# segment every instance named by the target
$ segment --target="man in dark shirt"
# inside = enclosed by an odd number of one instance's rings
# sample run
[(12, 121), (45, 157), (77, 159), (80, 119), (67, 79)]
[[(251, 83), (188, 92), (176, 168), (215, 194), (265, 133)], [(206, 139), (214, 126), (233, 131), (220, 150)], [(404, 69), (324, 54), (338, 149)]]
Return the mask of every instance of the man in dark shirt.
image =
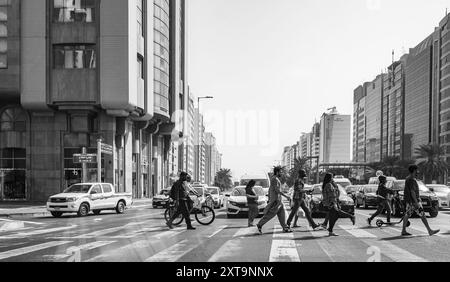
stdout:
[(378, 201), (378, 208), (375, 214), (372, 215), (368, 220), (368, 222), (369, 226), (370, 226), (373, 219), (381, 214), (385, 210), (386, 210), (387, 218), (387, 222), (390, 223), (391, 217), (391, 208), (389, 196), (394, 194), (394, 192), (386, 187), (387, 178), (383, 175), (379, 177), (379, 183), (380, 183), (377, 191)]
[(189, 193), (186, 189), (185, 180), (186, 182), (189, 177), (187, 173), (183, 172), (180, 175), (179, 180), (175, 182), (172, 187), (172, 191), (171, 196), (176, 198), (172, 198), (176, 203), (176, 210), (170, 219), (166, 224), (170, 229), (174, 229), (172, 224), (175, 219), (181, 214), (182, 214), (187, 225), (187, 230), (195, 230), (191, 223), (190, 214), (190, 204)]
[(405, 215), (403, 219), (403, 223), (402, 236), (411, 236), (411, 234), (406, 231), (408, 221), (411, 216), (415, 213), (421, 216), (422, 221), (426, 227), (430, 236), (434, 235), (440, 232), (440, 230), (432, 230), (429, 225), (420, 199), (419, 188), (416, 177), (418, 171), (418, 167), (415, 165), (411, 165), (409, 169), (410, 174), (406, 180), (405, 185), (404, 195), (404, 199), (406, 204), (406, 210)]

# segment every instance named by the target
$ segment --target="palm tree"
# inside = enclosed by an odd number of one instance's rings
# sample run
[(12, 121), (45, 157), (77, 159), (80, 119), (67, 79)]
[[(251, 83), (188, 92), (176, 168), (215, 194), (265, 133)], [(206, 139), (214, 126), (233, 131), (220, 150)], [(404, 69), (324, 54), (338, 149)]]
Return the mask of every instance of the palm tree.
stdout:
[(217, 172), (215, 179), (215, 186), (219, 187), (220, 188), (222, 192), (231, 189), (233, 186), (231, 170), (229, 169), (221, 169), (221, 170)]
[(425, 176), (425, 182), (428, 184), (442, 176), (446, 175), (448, 171), (448, 165), (446, 161), (442, 160), (442, 158), (445, 154), (445, 147), (437, 144), (429, 144), (427, 145), (421, 145), (418, 149), (417, 147), (415, 151), (417, 155), (417, 164), (420, 170)]
[(398, 163), (400, 160), (400, 158), (396, 156), (388, 156), (384, 158), (382, 162), (383, 164), (382, 170), (385, 171), (388, 176), (394, 176), (395, 170), (395, 169), (399, 167), (398, 164)]

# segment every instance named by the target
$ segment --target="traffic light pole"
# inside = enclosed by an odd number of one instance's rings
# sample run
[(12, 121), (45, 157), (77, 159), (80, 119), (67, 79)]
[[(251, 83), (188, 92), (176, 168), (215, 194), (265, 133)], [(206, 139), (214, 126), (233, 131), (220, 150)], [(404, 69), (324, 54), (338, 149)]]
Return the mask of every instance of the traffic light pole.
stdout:
[(102, 147), (102, 140), (98, 138), (97, 143), (97, 178), (98, 183), (102, 183)]

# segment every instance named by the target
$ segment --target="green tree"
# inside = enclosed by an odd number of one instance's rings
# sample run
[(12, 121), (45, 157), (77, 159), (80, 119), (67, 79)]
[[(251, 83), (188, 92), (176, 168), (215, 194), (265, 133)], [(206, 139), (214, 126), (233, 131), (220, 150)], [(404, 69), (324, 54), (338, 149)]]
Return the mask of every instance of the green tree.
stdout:
[(233, 188), (233, 184), (231, 170), (229, 169), (220, 169), (222, 170), (218, 171), (215, 177), (215, 186), (220, 188), (222, 192), (230, 189)]
[(419, 166), (419, 170), (424, 174), (426, 184), (430, 184), (434, 180), (438, 180), (443, 176), (447, 175), (448, 170), (448, 166), (447, 162), (442, 159), (445, 154), (445, 147), (437, 144), (429, 144), (427, 145), (421, 145), (418, 149), (417, 147), (415, 151), (417, 155), (417, 165)]

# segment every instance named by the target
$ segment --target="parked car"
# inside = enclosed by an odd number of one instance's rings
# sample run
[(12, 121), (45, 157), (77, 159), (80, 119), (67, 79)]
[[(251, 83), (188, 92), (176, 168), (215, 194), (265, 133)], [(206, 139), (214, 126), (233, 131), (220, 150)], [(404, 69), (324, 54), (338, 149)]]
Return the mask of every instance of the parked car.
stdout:
[[(291, 198), (289, 202), (290, 207), (292, 207), (294, 205), (293, 202), (293, 198), (294, 188), (291, 188), (288, 193), (288, 194), (290, 197)], [(310, 194), (311, 191), (312, 193), (312, 187), (314, 186), (305, 184), (304, 187), (305, 192), (308, 194)], [(284, 197), (283, 198), (284, 200)]]
[(333, 178), (335, 183), (340, 185), (344, 188), (346, 188), (348, 186), (352, 185), (351, 181), (347, 178), (345, 178), (342, 176), (337, 176)]
[(198, 186), (194, 187), (191, 188), (196, 191), (199, 195), (198, 199), (192, 191), (190, 196), (191, 198), (196, 204), (198, 200), (199, 201), (198, 204), (199, 206), (203, 206), (204, 205), (209, 207), (212, 209), (214, 209), (214, 200), (212, 196), (207, 190), (207, 188)]
[[(369, 185), (379, 185), (379, 177), (371, 177), (369, 180)], [(398, 180), (394, 177), (386, 177), (387, 179), (387, 186), (392, 185), (393, 182)]]
[(126, 208), (132, 205), (133, 202), (131, 193), (115, 193), (114, 185), (106, 183), (84, 183), (72, 185), (62, 193), (49, 197), (47, 204), (47, 209), (53, 216), (58, 218), (67, 213), (76, 213), (81, 217), (87, 216), (91, 210), (95, 215), (99, 215), (104, 210), (114, 210), (119, 214), (124, 213)]
[(356, 203), (356, 195), (359, 190), (361, 187), (361, 185), (349, 185), (351, 186), (347, 186), (346, 189), (347, 195), (352, 198), (355, 203)]
[(153, 203), (153, 208), (166, 208), (169, 206), (170, 198), (170, 188), (169, 188), (162, 190), (159, 194), (154, 196), (153, 198), (152, 205)]
[[(322, 204), (321, 204), (323, 199), (322, 192), (322, 184), (313, 185), (310, 195), (308, 204), (310, 208), (313, 217), (325, 216), (326, 212)], [(339, 189), (340, 193), (340, 197), (339, 199), (342, 210), (353, 215), (355, 214), (355, 207), (354, 202), (351, 197), (348, 196), (345, 189), (340, 185), (338, 184)]]
[[(228, 199), (226, 208), (227, 210), (227, 217), (230, 218), (239, 215), (243, 215), (248, 214), (248, 204), (246, 194), (246, 186), (239, 186), (234, 188)], [(262, 215), (264, 211), (267, 206), (267, 198), (265, 192), (261, 186), (254, 186), (254, 190), (258, 197), (259, 196), (258, 200), (258, 204), (259, 214)]]
[(212, 196), (214, 203), (214, 208), (218, 209), (222, 207), (224, 207), (224, 201), (223, 196), (220, 191), (220, 188), (216, 187), (210, 187), (206, 188), (208, 193)]
[(368, 207), (373, 207), (378, 205), (378, 198), (376, 193), (378, 189), (378, 185), (364, 185), (359, 187), (361, 188), (357, 191), (356, 196), (356, 207), (358, 208), (362, 206), (366, 209), (370, 208)]
[[(419, 186), (420, 199), (425, 212), (429, 213), (430, 217), (434, 218), (438, 216), (439, 212), (439, 199), (436, 194), (431, 191), (422, 181), (417, 181)], [(392, 206), (393, 210), (393, 214), (396, 216), (401, 216), (404, 214), (405, 208), (404, 196), (405, 180), (397, 180), (392, 183), (392, 189), (397, 192), (394, 197)]]
[(450, 207), (450, 187), (449, 187), (445, 185), (431, 184), (433, 185), (426, 185), (430, 190), (430, 191), (434, 192), (439, 199), (439, 208), (446, 208)]

